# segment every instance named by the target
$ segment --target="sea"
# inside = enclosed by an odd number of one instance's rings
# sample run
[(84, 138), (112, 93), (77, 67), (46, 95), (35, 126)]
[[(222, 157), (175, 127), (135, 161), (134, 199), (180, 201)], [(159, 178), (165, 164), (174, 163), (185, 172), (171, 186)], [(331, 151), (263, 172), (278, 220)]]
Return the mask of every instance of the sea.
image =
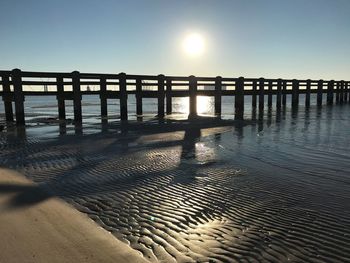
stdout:
[[(58, 118), (58, 111), (57, 100), (55, 96), (26, 96), (24, 104), (26, 119), (29, 123), (40, 122), (48, 118), (53, 119)], [(100, 111), (100, 100), (98, 95), (82, 95), (82, 107), (83, 123), (92, 123), (101, 121)], [(197, 96), (197, 114), (205, 116), (214, 116), (214, 97)], [(188, 115), (189, 111), (189, 97), (176, 97), (172, 99), (172, 113), (180, 115)], [(234, 119), (234, 96), (222, 96), (222, 119)], [(150, 118), (157, 116), (157, 108), (158, 100), (155, 98), (143, 98), (143, 117)], [(120, 118), (120, 108), (119, 99), (107, 99), (109, 120), (116, 121)], [(136, 101), (135, 96), (128, 96), (128, 119), (133, 120), (137, 120), (136, 109)], [(251, 104), (251, 96), (245, 96), (245, 109), (244, 116), (247, 120), (255, 116)], [(66, 119), (74, 119), (73, 110), (73, 100), (66, 100)], [(0, 103), (0, 122), (5, 122), (4, 105), (2, 101)], [(305, 95), (300, 95), (299, 105), (303, 107), (305, 99)], [(311, 105), (316, 105), (316, 96), (311, 94)], [(291, 104), (289, 94), (287, 97), (287, 105)], [(267, 96), (265, 96), (265, 105), (267, 102)], [(275, 105), (275, 96), (273, 96), (273, 102)], [(266, 105), (265, 110), (269, 111)], [(13, 107), (14, 110), (14, 102)]]

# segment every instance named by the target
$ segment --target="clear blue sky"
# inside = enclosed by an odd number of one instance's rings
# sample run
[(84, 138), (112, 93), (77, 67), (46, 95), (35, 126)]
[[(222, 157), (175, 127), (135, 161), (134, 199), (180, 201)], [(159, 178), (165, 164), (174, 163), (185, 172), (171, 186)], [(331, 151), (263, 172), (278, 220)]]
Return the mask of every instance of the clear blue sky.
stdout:
[[(122, 72), (140, 74), (202, 75), (207, 76), (285, 77), (298, 78), (350, 79), (350, 0), (269, 0), (189, 1), (146, 0), (142, 1), (72, 0), (0, 0), (0, 69), (20, 68), (24, 70), (55, 71), (108, 72)], [(201, 33), (206, 38), (206, 49), (203, 55), (195, 58), (187, 56), (183, 51), (181, 41), (189, 30)]]

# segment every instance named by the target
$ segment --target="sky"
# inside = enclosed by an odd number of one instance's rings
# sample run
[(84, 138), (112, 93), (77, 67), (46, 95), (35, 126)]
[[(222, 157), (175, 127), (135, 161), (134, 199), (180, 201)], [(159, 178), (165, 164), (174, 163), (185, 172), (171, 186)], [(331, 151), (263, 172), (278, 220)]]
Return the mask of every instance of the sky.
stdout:
[[(196, 0), (178, 1), (158, 0), (129, 1), (95, 0), (35, 0), (0, 0), (0, 70), (9, 70), (16, 68), (29, 71), (96, 72), (139, 74), (161, 74), (186, 76), (191, 75), (202, 76), (288, 78), (335, 79), (350, 80), (350, 0), (224, 0)], [(192, 31), (203, 36), (205, 48), (203, 54), (196, 56), (189, 56), (184, 50), (182, 43), (185, 37)]]

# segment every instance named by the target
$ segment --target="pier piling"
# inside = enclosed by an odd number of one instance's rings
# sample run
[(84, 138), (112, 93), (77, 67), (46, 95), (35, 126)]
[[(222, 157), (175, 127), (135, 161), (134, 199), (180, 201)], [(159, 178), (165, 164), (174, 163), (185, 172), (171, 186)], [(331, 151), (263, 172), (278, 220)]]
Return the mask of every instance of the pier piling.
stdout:
[(120, 117), (122, 121), (128, 120), (128, 116), (127, 97), (127, 91), (126, 78), (126, 74), (124, 73), (120, 73), (119, 76), (119, 83), (120, 101)]
[(244, 79), (245, 78), (241, 77), (236, 80), (236, 84), (235, 86), (236, 90), (235, 99), (235, 119), (238, 120), (243, 120), (244, 110)]
[(64, 90), (63, 78), (62, 76), (58, 76), (56, 79), (57, 85), (57, 94), (58, 112), (59, 120), (65, 120), (66, 116), (65, 107)]
[(348, 98), (348, 82), (345, 82), (344, 80), (344, 102), (347, 102)]
[(140, 116), (143, 114), (142, 95), (142, 80), (139, 78), (137, 78), (136, 81), (136, 95), (135, 93), (136, 99), (136, 113), (139, 117)]
[(106, 79), (105, 77), (101, 77), (100, 80), (100, 92), (101, 110), (101, 117), (106, 117), (108, 115), (107, 102), (107, 88)]
[(273, 84), (271, 80), (268, 82), (268, 107), (271, 108), (272, 106), (272, 96)]
[(277, 110), (280, 110), (281, 108), (281, 103), (282, 87), (282, 79), (278, 79), (277, 82), (277, 89), (276, 102), (276, 106)]
[(334, 97), (333, 93), (334, 95), (334, 80), (332, 80), (328, 82), (327, 91), (327, 105), (332, 105), (333, 103)]
[(282, 105), (285, 106), (286, 106), (287, 96), (287, 81), (284, 80), (283, 82), (282, 89), (283, 90), (282, 95)]
[(299, 84), (298, 80), (294, 79), (293, 78), (292, 85), (292, 98), (291, 105), (292, 103), (292, 108), (297, 108), (299, 103)]
[(166, 82), (166, 114), (172, 114), (172, 93), (171, 95), (172, 89), (172, 81), (171, 79), (167, 79)]
[(2, 77), (3, 94), (2, 98), (4, 102), (5, 116), (7, 122), (12, 122), (14, 121), (13, 116), (13, 110), (12, 105), (13, 97), (11, 93), (10, 83), (9, 78), (9, 74), (3, 74)]
[(344, 82), (342, 79), (340, 82), (340, 103), (343, 103), (344, 101)]
[(74, 117), (75, 122), (81, 122), (82, 120), (82, 107), (81, 103), (82, 97), (80, 83), (80, 74), (78, 71), (74, 71), (73, 73), (72, 71), (72, 79), (73, 91)]
[(310, 106), (310, 102), (311, 86), (311, 81), (309, 78), (306, 82), (306, 87), (305, 102), (305, 106), (308, 107)]
[(214, 112), (215, 116), (220, 117), (222, 112), (221, 108), (222, 98), (221, 100), (222, 94), (222, 77), (218, 76), (215, 79), (215, 88), (214, 105)]
[(253, 81), (252, 84), (252, 108), (256, 108), (257, 104), (257, 81)]
[(165, 80), (165, 76), (161, 74), (162, 75), (158, 75), (158, 116), (159, 118), (163, 118), (164, 116), (165, 96), (165, 86), (164, 88)]
[(341, 85), (339, 81), (335, 82), (335, 87), (336, 101), (337, 105), (340, 101)]
[(322, 79), (318, 81), (317, 90), (317, 106), (321, 106), (322, 105), (323, 89), (323, 81)]
[(265, 93), (264, 88), (264, 78), (260, 78), (259, 81), (259, 110), (265, 109), (264, 108), (264, 97)]
[(191, 75), (189, 78), (189, 118), (192, 118), (197, 116), (197, 93), (197, 81), (195, 76)]
[(24, 102), (24, 98), (22, 82), (22, 77), (21, 75), (22, 73), (20, 69), (14, 69), (12, 72), (12, 81), (14, 89), (15, 112), (16, 118), (16, 124), (19, 125), (25, 125), (25, 121)]

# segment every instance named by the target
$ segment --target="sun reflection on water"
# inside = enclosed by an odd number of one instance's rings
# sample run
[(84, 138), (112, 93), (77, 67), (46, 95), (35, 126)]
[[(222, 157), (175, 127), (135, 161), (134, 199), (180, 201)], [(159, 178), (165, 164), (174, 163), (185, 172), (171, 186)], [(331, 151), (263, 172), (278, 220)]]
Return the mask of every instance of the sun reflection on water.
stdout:
[[(214, 114), (214, 98), (205, 96), (197, 96), (197, 113), (201, 115), (210, 115)], [(179, 98), (174, 98), (173, 111), (175, 113), (189, 114), (189, 98), (187, 97), (181, 97)]]

